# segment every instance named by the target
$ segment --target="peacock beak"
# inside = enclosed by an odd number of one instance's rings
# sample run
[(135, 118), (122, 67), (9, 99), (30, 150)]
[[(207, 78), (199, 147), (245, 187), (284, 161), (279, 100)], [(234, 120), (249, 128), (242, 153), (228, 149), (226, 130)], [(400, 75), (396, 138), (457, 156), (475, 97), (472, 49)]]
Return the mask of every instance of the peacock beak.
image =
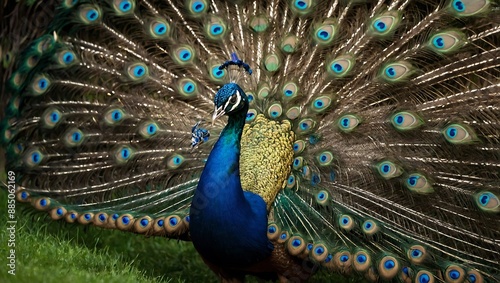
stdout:
[(223, 106), (220, 107), (215, 109), (212, 119), (212, 127), (214, 124), (216, 119), (217, 119), (225, 114), (225, 112)]

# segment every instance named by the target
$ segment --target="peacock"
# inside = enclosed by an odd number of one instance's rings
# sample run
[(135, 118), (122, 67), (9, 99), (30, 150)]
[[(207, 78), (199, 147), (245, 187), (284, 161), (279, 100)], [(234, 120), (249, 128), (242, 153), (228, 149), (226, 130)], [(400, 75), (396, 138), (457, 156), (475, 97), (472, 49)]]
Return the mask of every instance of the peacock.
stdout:
[(232, 0), (67, 0), (59, 1), (6, 1), (2, 32), (3, 96), (4, 111), (0, 131), (6, 170), (16, 175), (16, 200), (48, 213), (53, 220), (192, 242), (204, 262), (224, 282), (243, 282), (246, 274), (281, 282), (306, 282), (319, 270), (374, 282), (469, 283), (500, 282), (500, 4), (493, 0), (375, 0)]

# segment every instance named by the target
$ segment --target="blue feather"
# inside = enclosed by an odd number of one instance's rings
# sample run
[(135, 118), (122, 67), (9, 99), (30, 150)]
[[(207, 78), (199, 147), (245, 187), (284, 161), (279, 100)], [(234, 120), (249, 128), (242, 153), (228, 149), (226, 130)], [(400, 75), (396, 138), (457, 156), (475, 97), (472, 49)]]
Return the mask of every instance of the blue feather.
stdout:
[(203, 258), (213, 264), (229, 266), (246, 266), (260, 261), (270, 256), (273, 248), (267, 237), (267, 213), (266, 204), (260, 196), (250, 192), (243, 192), (241, 183), (239, 166), (240, 158), (240, 144), (242, 132), (248, 109), (248, 103), (246, 95), (238, 85), (231, 83), (221, 88), (215, 97), (215, 105), (221, 107), (235, 91), (239, 91), (243, 102), (242, 108), (229, 115), (228, 123), (222, 132), (217, 142), (210, 153), (193, 198), (190, 211), (190, 228), (191, 236), (194, 245)]

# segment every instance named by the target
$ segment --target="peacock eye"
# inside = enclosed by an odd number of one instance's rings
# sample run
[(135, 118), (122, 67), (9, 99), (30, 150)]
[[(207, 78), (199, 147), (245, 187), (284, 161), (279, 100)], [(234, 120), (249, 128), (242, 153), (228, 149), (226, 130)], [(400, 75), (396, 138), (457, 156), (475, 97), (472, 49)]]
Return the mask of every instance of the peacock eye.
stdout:
[(236, 95), (235, 95), (231, 96), (231, 97), (229, 101), (231, 104), (235, 104), (237, 101), (237, 99)]

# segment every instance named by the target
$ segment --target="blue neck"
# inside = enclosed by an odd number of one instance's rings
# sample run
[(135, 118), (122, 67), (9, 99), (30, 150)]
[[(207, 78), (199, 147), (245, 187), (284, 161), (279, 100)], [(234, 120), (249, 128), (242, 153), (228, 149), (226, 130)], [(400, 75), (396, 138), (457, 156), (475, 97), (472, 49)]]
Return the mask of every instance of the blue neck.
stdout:
[(238, 113), (233, 113), (229, 118), (228, 123), (224, 129), (209, 156), (195, 192), (191, 206), (190, 217), (190, 226), (191, 238), (195, 247), (204, 259), (214, 264), (235, 265), (248, 265), (259, 261), (269, 256), (273, 248), (267, 238), (267, 213), (266, 204), (260, 196), (242, 190), (239, 171), (240, 141), (248, 107), (248, 102)]
[[(222, 132), (218, 140), (214, 146), (209, 156), (199, 182), (196, 193), (209, 197), (210, 205), (217, 210), (210, 213), (217, 215), (222, 214), (221, 211), (229, 212), (233, 209), (249, 209), (241, 185), (239, 174), (240, 143), (242, 132), (245, 122), (245, 117), (248, 106), (235, 114), (229, 116), (228, 123)], [(192, 207), (207, 211), (207, 208), (200, 207), (193, 201)]]
[[(212, 201), (225, 203), (229, 202), (225, 205), (240, 205), (244, 200), (239, 174), (240, 142), (243, 128), (245, 123), (246, 109), (234, 114), (233, 116), (229, 116), (228, 123), (222, 132), (211, 152), (206, 163), (205, 168), (201, 176), (198, 190), (209, 194), (218, 192), (210, 191), (211, 189), (223, 190), (224, 197), (216, 198)], [(215, 187), (203, 184), (213, 181), (227, 188), (221, 189), (219, 186)], [(220, 184), (222, 181), (226, 184)]]

